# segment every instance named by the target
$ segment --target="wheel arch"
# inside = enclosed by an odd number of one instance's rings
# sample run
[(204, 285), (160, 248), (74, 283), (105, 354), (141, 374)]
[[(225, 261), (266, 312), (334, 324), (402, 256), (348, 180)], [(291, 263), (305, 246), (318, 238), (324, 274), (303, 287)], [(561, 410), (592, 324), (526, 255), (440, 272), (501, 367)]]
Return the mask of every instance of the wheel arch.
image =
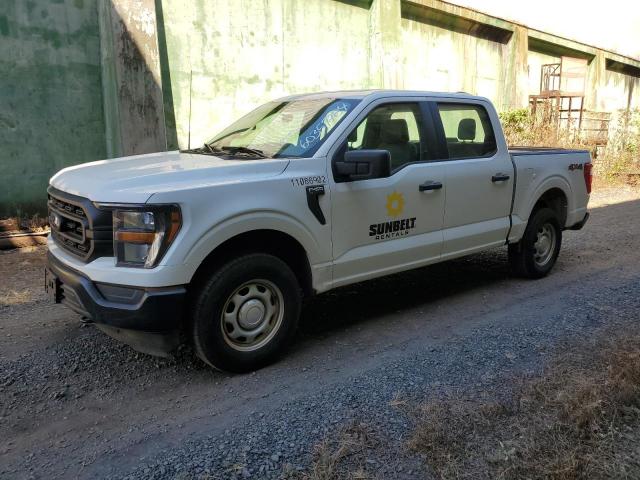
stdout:
[(547, 189), (542, 193), (538, 195), (530, 210), (528, 218), (536, 211), (541, 208), (549, 208), (553, 210), (557, 213), (561, 227), (565, 228), (569, 209), (569, 197), (565, 191), (558, 186), (554, 186)]
[(302, 243), (293, 236), (280, 230), (270, 229), (255, 229), (236, 234), (216, 245), (200, 263), (192, 276), (190, 284), (194, 285), (199, 283), (213, 271), (230, 259), (243, 254), (257, 252), (271, 254), (286, 263), (293, 271), (305, 296), (313, 295), (311, 266), (307, 252)]

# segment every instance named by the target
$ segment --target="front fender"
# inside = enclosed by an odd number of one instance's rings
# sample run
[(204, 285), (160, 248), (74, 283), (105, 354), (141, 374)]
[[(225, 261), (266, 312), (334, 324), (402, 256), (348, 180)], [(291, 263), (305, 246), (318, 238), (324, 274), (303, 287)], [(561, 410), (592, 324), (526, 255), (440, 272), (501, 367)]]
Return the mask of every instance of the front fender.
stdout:
[(257, 210), (249, 212), (245, 212), (225, 219), (214, 225), (195, 241), (193, 245), (186, 251), (184, 261), (193, 268), (192, 275), (207, 256), (223, 243), (238, 235), (252, 231), (261, 230), (275, 230), (289, 235), (301, 244), (307, 254), (308, 259), (311, 265), (321, 262), (320, 246), (310, 230), (301, 222), (295, 218), (277, 211), (265, 210)]

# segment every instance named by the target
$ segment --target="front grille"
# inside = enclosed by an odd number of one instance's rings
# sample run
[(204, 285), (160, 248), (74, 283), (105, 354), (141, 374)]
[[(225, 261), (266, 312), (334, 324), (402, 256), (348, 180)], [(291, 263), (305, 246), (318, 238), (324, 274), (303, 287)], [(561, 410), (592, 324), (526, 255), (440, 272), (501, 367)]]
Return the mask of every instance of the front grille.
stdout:
[(51, 205), (60, 210), (81, 218), (86, 218), (86, 214), (82, 208), (75, 206), (71, 204), (58, 199), (50, 195), (49, 197)]
[(88, 262), (100, 256), (113, 256), (112, 237), (112, 226), (111, 211), (99, 209), (88, 199), (63, 192), (52, 187), (48, 188), (48, 200), (49, 220), (52, 238), (60, 247), (78, 257), (84, 261)]
[(87, 215), (81, 205), (72, 204), (67, 200), (62, 199), (49, 194), (49, 222), (53, 238), (61, 247), (74, 254), (82, 258), (86, 258), (92, 249), (92, 243), (86, 234), (89, 227)]

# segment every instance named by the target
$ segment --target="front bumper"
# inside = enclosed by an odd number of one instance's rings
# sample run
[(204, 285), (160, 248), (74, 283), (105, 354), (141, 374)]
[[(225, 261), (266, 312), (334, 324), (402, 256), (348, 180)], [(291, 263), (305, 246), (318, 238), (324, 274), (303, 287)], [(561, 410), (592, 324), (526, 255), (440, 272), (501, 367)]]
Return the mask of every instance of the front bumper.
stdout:
[(64, 304), (87, 319), (111, 336), (120, 340), (143, 352), (158, 355), (164, 355), (177, 347), (179, 343), (186, 293), (185, 286), (154, 288), (133, 287), (94, 282), (78, 271), (66, 265), (49, 252), (47, 256), (47, 267), (55, 277), (54, 281), (57, 286), (55, 296), (56, 302)]

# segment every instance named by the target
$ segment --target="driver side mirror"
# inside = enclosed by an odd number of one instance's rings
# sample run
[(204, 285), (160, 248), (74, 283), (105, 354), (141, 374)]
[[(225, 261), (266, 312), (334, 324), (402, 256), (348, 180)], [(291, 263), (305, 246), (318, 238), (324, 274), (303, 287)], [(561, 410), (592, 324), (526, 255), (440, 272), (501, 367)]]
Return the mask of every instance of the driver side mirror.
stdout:
[(345, 152), (343, 161), (334, 161), (335, 173), (344, 180), (353, 181), (389, 177), (391, 173), (391, 160), (389, 151), (385, 150), (354, 150)]

